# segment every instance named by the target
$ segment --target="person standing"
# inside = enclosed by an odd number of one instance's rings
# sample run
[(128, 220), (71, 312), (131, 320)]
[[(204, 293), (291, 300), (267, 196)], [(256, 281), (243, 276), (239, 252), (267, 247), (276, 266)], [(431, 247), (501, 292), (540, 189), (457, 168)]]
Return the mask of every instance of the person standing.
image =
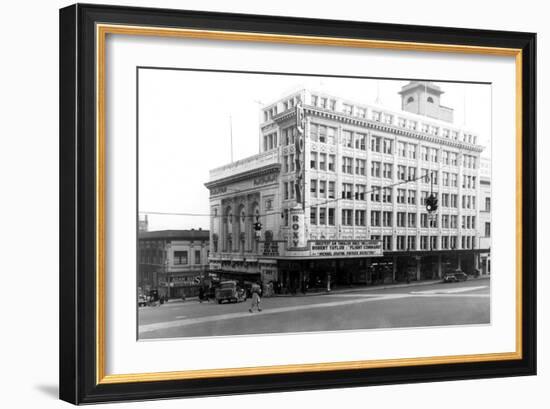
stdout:
[(259, 312), (263, 310), (260, 307), (261, 298), (260, 297), (261, 288), (259, 284), (255, 283), (256, 284), (253, 284), (251, 288), (252, 296), (252, 301), (251, 306), (249, 310), (250, 313), (252, 313), (255, 307)]

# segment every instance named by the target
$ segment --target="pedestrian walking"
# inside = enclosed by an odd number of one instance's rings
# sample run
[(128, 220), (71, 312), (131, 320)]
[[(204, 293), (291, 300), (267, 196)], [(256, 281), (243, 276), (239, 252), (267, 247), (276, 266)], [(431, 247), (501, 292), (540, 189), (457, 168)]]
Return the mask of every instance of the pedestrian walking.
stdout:
[(252, 296), (252, 301), (251, 306), (249, 310), (250, 313), (252, 313), (255, 307), (259, 312), (263, 310), (260, 307), (261, 297), (260, 299), (261, 286), (258, 284), (253, 284), (251, 288)]

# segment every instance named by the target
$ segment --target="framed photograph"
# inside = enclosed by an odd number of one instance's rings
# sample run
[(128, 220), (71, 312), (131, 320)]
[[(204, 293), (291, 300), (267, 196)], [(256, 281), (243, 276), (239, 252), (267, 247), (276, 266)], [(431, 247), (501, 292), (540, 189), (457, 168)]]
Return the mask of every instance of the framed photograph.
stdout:
[(535, 72), (536, 34), (526, 33), (125, 7), (74, 5), (60, 10), (60, 398), (74, 404), (114, 401), (314, 389), (536, 374), (536, 237)]

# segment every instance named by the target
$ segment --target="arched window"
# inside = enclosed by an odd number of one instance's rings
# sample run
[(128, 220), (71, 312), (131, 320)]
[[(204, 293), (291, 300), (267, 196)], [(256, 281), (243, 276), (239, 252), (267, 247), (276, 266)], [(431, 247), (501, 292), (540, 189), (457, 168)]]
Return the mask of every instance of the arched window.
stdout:
[(407, 99), (407, 103), (409, 103), (414, 102), (414, 98), (411, 96)]
[(428, 97), (427, 100), (428, 103), (433, 103), (434, 101), (432, 97)]

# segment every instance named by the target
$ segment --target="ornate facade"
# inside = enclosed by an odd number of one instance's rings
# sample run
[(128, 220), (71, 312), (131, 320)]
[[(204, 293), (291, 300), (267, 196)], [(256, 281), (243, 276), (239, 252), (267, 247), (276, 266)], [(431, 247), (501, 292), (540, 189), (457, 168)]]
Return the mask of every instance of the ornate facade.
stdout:
[[(443, 91), (431, 83), (411, 83), (401, 89), (404, 111), (394, 112), (378, 106), (371, 106), (308, 90), (302, 90), (265, 107), (261, 126), (262, 150), (260, 154), (211, 170), (208, 184), (211, 197), (211, 268), (285, 282), (310, 279), (349, 283), (385, 281), (414, 278), (418, 279), (439, 277), (445, 269), (458, 267), (471, 273), (478, 268), (480, 250), (479, 227), (480, 154), (483, 150), (475, 133), (452, 124), (452, 109), (440, 105), (439, 98)], [(438, 197), (439, 209), (432, 216), (425, 210), (425, 200), (431, 192)], [(259, 235), (252, 227), (257, 220), (263, 224)], [(306, 245), (297, 246), (295, 240), (300, 234)]]

